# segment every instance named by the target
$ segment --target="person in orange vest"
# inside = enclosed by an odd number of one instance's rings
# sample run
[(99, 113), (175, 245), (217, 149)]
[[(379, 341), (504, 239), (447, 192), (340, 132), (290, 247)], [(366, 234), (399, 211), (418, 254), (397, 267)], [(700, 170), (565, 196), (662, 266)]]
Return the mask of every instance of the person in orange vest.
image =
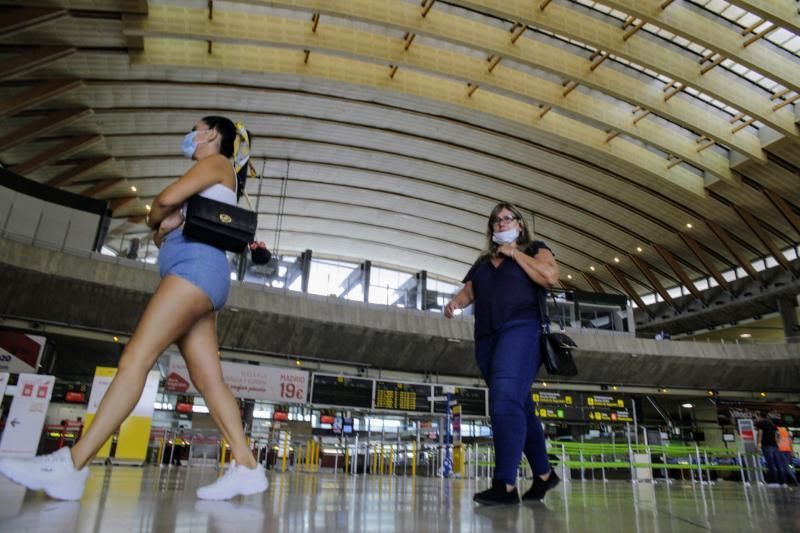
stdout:
[(798, 483), (797, 477), (793, 463), (793, 458), (792, 435), (787, 426), (785, 421), (781, 420), (777, 426), (777, 440), (778, 450), (783, 461), (783, 466), (787, 473), (792, 484), (797, 485)]

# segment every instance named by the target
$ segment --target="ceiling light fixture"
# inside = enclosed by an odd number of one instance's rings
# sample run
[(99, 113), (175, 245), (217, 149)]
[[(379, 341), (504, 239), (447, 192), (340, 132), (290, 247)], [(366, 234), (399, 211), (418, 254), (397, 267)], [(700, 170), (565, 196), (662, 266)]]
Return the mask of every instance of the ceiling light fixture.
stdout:
[(618, 257), (614, 257), (614, 261), (615, 263), (619, 263), (620, 261)]
[(686, 228), (688, 229), (692, 229), (693, 225), (690, 223), (686, 223)]
[(682, 406), (681, 407), (689, 409), (693, 408), (695, 406), (691, 403), (684, 403), (680, 405)]
[(133, 192), (137, 192), (137, 188), (135, 186), (131, 186), (131, 191)]
[(641, 248), (640, 246), (636, 248), (637, 252), (641, 253), (643, 251), (642, 246)]

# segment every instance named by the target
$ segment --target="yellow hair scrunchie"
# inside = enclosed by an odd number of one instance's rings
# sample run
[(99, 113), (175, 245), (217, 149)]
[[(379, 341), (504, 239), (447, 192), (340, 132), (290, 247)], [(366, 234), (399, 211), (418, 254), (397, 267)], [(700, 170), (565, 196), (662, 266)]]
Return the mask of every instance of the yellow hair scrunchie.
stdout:
[(244, 125), (240, 122), (235, 124), (236, 128), (236, 137), (234, 141), (234, 167), (237, 174), (243, 167), (247, 166), (249, 170), (249, 173), (252, 173), (252, 165), (249, 165), (250, 153), (250, 142), (249, 135)]

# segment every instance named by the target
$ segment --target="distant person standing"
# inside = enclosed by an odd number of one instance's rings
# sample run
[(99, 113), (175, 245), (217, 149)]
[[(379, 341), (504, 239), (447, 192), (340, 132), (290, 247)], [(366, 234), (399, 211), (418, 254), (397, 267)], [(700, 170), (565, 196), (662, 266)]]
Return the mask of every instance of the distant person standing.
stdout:
[(757, 430), (757, 444), (759, 449), (763, 454), (767, 465), (768, 475), (768, 484), (773, 486), (785, 483), (787, 475), (782, 467), (783, 461), (779, 453), (777, 445), (777, 428), (768, 418), (764, 411), (757, 412), (757, 420), (754, 425)]
[(788, 479), (793, 485), (798, 485), (797, 477), (793, 463), (793, 448), (792, 443), (793, 437), (787, 426), (786, 422), (781, 420), (777, 428), (777, 442), (778, 450), (782, 460), (782, 465)]
[(445, 306), (445, 316), (450, 319), (456, 310), (475, 303), (475, 349), (477, 365), (489, 389), (489, 404), (495, 450), (496, 466), (491, 488), (475, 494), (474, 501), (485, 505), (518, 504), (520, 500), (516, 486), (518, 466), (523, 452), (530, 462), (534, 475), (533, 485), (523, 496), (523, 500), (538, 501), (560, 481), (550, 466), (542, 426), (536, 415), (532, 397), (531, 388), (541, 362), (539, 347), (542, 313), (539, 305), (541, 293), (558, 282), (559, 269), (551, 252), (544, 242), (532, 240), (519, 209), (509, 203), (499, 203), (490, 213), (486, 225), (487, 246), (464, 278), (464, 288)]

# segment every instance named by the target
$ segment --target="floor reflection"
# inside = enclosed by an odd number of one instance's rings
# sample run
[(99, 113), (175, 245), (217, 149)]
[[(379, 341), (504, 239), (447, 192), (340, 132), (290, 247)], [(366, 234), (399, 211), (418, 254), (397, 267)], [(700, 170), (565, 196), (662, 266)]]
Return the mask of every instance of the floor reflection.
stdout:
[[(507, 507), (480, 507), (472, 502), (472, 494), (489, 486), (487, 480), (444, 480), (436, 478), (376, 477), (291, 473), (270, 475), (270, 488), (266, 493), (225, 502), (197, 501), (194, 489), (213, 480), (218, 474), (213, 468), (162, 467), (94, 467), (84, 498), (79, 502), (57, 502), (40, 493), (28, 492), (4, 479), (0, 480), (0, 532), (44, 531), (218, 532), (370, 532), (375, 531), (454, 532), (546, 532), (619, 531), (665, 533), (691, 531), (800, 531), (800, 491), (722, 482), (714, 485), (580, 481), (565, 482), (547, 496), (546, 501)], [(520, 489), (525, 490), (529, 483), (523, 482)]]

